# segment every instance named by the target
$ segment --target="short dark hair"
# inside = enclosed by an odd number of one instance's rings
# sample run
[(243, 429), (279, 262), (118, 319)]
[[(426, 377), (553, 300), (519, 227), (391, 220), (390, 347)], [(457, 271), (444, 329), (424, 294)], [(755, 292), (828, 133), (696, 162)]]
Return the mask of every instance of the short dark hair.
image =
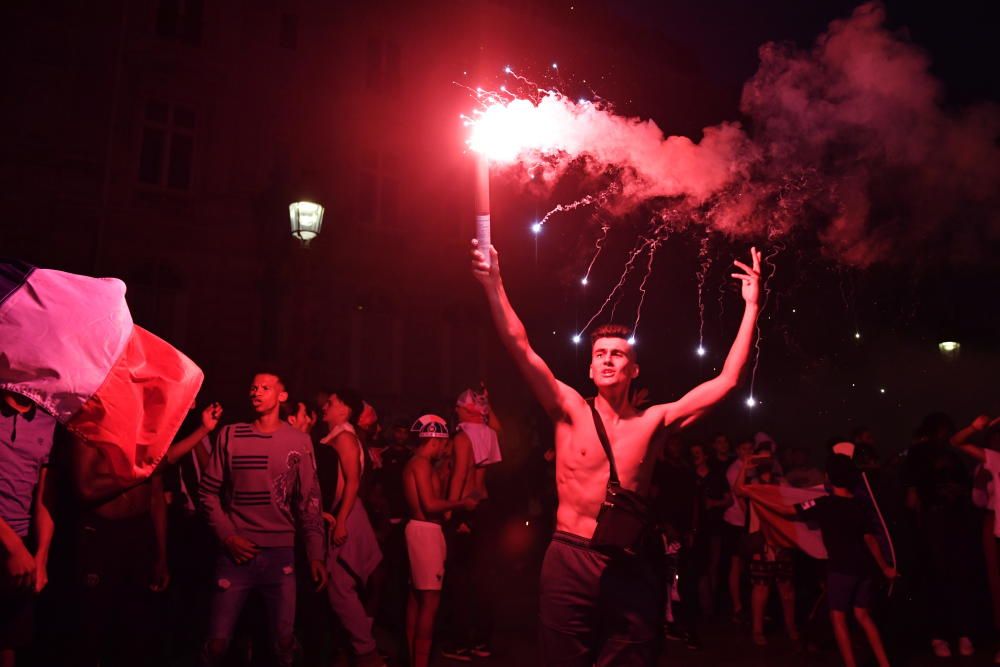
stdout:
[[(632, 335), (632, 331), (625, 325), (614, 323), (609, 323), (600, 326), (593, 330), (590, 336), (591, 350), (598, 340), (602, 338), (618, 338), (630, 342)], [(636, 358), (635, 349), (633, 345), (629, 356), (630, 360), (634, 362)]]
[(631, 330), (627, 327), (623, 325), (614, 323), (609, 323), (600, 326), (593, 330), (590, 336), (591, 348), (599, 338), (620, 338), (627, 341), (631, 336)]
[(298, 407), (301, 402), (308, 410), (308, 404), (299, 397), (290, 395), (288, 399), (279, 405), (279, 414), (282, 420), (287, 421), (291, 417), (297, 415), (298, 411)]
[(347, 405), (350, 410), (350, 415), (348, 420), (353, 426), (357, 426), (359, 420), (364, 407), (363, 399), (359, 393), (353, 389), (347, 387), (334, 389), (329, 392), (331, 397), (336, 396), (339, 400)]
[(832, 486), (840, 488), (845, 488), (849, 489), (853, 487), (857, 480), (858, 470), (853, 460), (849, 457), (843, 454), (831, 454), (827, 460), (826, 473)]
[(270, 375), (276, 377), (284, 390), (288, 392), (288, 386), (286, 382), (286, 375), (284, 371), (273, 366), (265, 365), (256, 366), (253, 377), (260, 375)]

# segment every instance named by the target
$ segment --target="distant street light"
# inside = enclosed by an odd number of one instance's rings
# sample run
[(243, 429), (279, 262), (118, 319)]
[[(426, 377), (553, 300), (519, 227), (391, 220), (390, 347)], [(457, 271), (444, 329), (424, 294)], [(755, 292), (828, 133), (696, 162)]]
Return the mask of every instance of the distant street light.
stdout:
[(939, 351), (947, 357), (955, 356), (960, 352), (960, 344), (955, 341), (943, 341), (938, 344)]
[(321, 231), (325, 207), (317, 203), (306, 201), (299, 201), (289, 205), (291, 232), (292, 236), (302, 242), (303, 246), (308, 247), (310, 241), (316, 238)]

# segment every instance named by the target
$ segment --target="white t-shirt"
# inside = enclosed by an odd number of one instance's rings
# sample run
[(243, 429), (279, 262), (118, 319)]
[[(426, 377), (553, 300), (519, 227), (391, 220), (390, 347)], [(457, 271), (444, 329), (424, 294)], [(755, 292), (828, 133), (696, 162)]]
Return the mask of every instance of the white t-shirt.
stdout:
[(484, 423), (462, 422), (458, 428), (468, 436), (472, 445), (474, 466), (483, 467), (502, 462), (502, 456), (496, 431)]
[(1000, 494), (995, 491), (1000, 488), (1000, 452), (995, 451), (988, 449), (984, 449), (985, 459), (984, 468), (992, 474), (992, 484), (994, 492), (990, 494), (991, 508), (994, 512), (994, 535), (1000, 538)]

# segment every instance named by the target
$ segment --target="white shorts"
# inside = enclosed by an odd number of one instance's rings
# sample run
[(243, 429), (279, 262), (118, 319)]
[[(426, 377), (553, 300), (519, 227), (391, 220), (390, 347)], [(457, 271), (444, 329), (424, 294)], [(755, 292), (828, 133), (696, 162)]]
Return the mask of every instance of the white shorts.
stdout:
[(409, 558), (412, 584), (415, 590), (441, 590), (444, 576), (446, 553), (445, 538), (440, 524), (424, 521), (411, 519), (404, 528)]

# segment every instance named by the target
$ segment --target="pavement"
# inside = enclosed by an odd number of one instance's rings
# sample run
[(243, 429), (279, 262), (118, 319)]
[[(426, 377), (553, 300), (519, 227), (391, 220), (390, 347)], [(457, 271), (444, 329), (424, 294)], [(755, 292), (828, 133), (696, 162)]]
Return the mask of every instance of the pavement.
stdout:
[[(658, 667), (837, 667), (843, 664), (834, 644), (821, 641), (819, 646), (807, 651), (776, 633), (770, 634), (768, 646), (758, 647), (751, 642), (748, 629), (734, 624), (727, 620), (710, 622), (703, 625), (701, 631), (702, 649), (696, 650), (688, 649), (683, 642), (666, 642)], [(435, 655), (431, 667), (459, 667), (463, 665), (478, 667), (506, 667), (539, 666), (536, 641), (532, 630), (504, 628), (497, 636), (494, 657), (461, 662)], [(914, 647), (910, 656), (893, 660), (893, 667), (985, 667), (993, 664), (993, 654), (989, 647), (984, 645), (971, 657), (935, 658), (928, 648)], [(859, 630), (855, 639), (859, 667), (874, 664)]]

